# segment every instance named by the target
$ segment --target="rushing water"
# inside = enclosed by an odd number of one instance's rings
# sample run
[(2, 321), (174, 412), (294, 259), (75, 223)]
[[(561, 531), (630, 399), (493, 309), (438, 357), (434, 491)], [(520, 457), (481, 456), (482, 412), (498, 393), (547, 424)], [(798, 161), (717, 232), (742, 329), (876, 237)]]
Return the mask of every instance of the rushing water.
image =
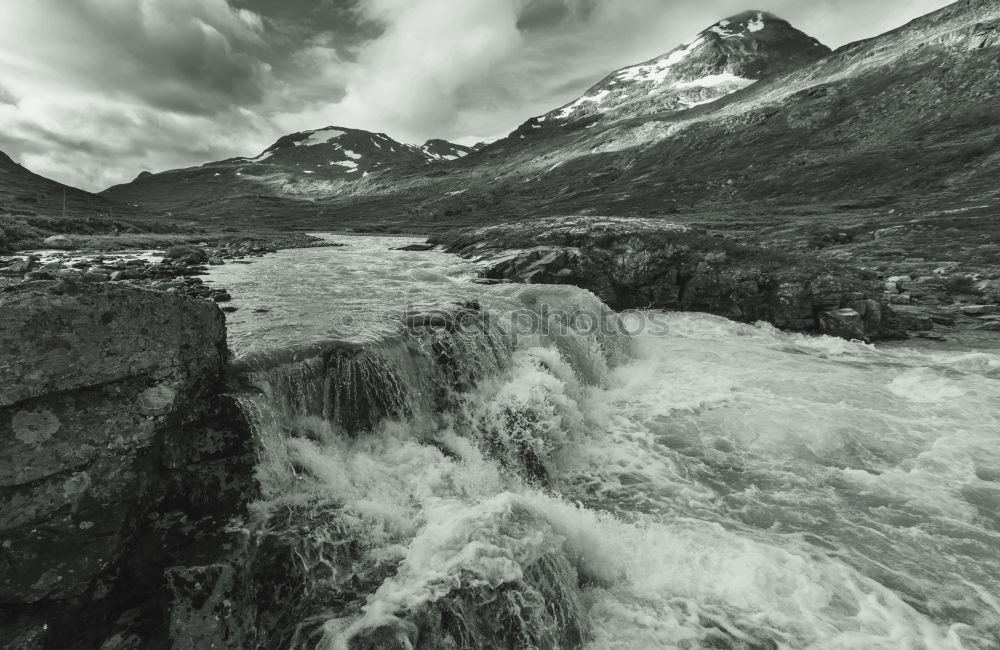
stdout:
[[(513, 314), (551, 309), (608, 314), (592, 294), (569, 287), (482, 286), (471, 282), (476, 266), (443, 253), (389, 251), (410, 240), (343, 237), (343, 247), (280, 252), (252, 264), (216, 269), (212, 278), (232, 289), (238, 311), (230, 317), (231, 345), (246, 363), (248, 389), (242, 399), (260, 437), (262, 498), (254, 508), (262, 540), (279, 541), (292, 557), (282, 578), (299, 584), (281, 614), (271, 617), (267, 647), (361, 648), (1000, 648), (1000, 355), (885, 349), (830, 338), (801, 336), (700, 314), (635, 313), (626, 323), (633, 334), (582, 327), (521, 330)], [(469, 316), (468, 327), (412, 318), (431, 309), (455, 310), (459, 302)]]

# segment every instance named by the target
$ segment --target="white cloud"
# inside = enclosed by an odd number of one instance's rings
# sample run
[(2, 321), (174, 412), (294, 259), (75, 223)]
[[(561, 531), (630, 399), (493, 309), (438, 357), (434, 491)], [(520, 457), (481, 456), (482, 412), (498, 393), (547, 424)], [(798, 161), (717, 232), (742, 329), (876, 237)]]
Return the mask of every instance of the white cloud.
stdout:
[(275, 116), (276, 122), (293, 131), (307, 119), (316, 124), (336, 123), (392, 133), (396, 137), (419, 141), (448, 129), (458, 118), (463, 97), (474, 90), (474, 85), (495, 75), (497, 66), (515, 56), (522, 43), (522, 36), (516, 27), (518, 2), (511, 0), (463, 0), (460, 4), (450, 0), (364, 0), (359, 8), (365, 18), (385, 24), (384, 34), (360, 48), (355, 62), (340, 61), (331, 46), (313, 45), (308, 52), (313, 61), (336, 60), (339, 65), (333, 67), (345, 84), (344, 96), (334, 101), (316, 102), (303, 111), (283, 112)]

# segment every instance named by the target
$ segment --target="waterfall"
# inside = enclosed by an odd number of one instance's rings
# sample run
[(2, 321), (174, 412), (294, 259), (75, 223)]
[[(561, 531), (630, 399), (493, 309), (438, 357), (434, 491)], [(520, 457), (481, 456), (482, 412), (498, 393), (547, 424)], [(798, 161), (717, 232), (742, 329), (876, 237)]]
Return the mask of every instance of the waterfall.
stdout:
[[(387, 251), (399, 242), (350, 237), (338, 250), (298, 251), (247, 267), (225, 266), (238, 310), (228, 322), (230, 346), (239, 352), (230, 383), (258, 437), (260, 495), (238, 526), (232, 567), (192, 573), (229, 576), (210, 590), (225, 600), (222, 606), (183, 610), (229, 612), (214, 638), (230, 638), (238, 647), (343, 650), (386, 648), (585, 648), (591, 650), (676, 647), (757, 648), (853, 647), (965, 650), (995, 648), (1000, 637), (1000, 559), (1000, 393), (996, 390), (1000, 357), (993, 352), (932, 352), (783, 333), (765, 324), (743, 324), (698, 313), (611, 312), (592, 294), (568, 286), (480, 285), (467, 281), (476, 269), (443, 254)], [(214, 624), (199, 614), (190, 626)]]
[(400, 314), (399, 334), (369, 345), (334, 341), (252, 355), (236, 364), (233, 382), (260, 445), (258, 472), (264, 498), (252, 508), (249, 592), (254, 594), (260, 647), (327, 648), (406, 648), (579, 647), (587, 633), (580, 591), (580, 563), (566, 552), (566, 541), (542, 513), (511, 492), (550, 487), (572, 432), (585, 426), (582, 403), (588, 386), (602, 386), (612, 368), (628, 360), (631, 340), (614, 313), (588, 292), (570, 288), (521, 287), (497, 292), (488, 307), (472, 301), (445, 312)]

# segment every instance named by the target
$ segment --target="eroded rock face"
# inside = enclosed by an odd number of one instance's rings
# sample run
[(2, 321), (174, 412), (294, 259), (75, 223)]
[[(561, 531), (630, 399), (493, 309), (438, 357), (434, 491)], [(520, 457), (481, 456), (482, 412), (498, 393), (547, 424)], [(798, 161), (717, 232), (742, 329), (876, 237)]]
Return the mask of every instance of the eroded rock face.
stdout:
[(487, 278), (529, 283), (572, 284), (590, 290), (616, 310), (651, 308), (706, 312), (745, 322), (766, 321), (784, 329), (845, 336), (849, 328), (829, 326), (834, 320), (821, 315), (844, 309), (856, 310), (860, 317), (860, 328), (850, 329), (852, 338), (876, 338), (899, 335), (887, 305), (882, 304), (882, 286), (855, 269), (832, 268), (775, 250), (745, 245), (668, 223), (649, 220), (580, 218), (543, 220), (460, 233), (447, 243), (449, 252), (492, 260), (485, 272)]
[(223, 548), (222, 526), (252, 495), (252, 459), (247, 428), (237, 407), (222, 394), (221, 378), (226, 356), (224, 318), (215, 305), (182, 296), (118, 286), (48, 281), (18, 285), (0, 293), (0, 541), (0, 639), (38, 635), (40, 647), (94, 647), (129, 607), (140, 611), (130, 618), (140, 627), (161, 617), (142, 603), (158, 601), (167, 590), (162, 573), (167, 566), (186, 563), (188, 554)]

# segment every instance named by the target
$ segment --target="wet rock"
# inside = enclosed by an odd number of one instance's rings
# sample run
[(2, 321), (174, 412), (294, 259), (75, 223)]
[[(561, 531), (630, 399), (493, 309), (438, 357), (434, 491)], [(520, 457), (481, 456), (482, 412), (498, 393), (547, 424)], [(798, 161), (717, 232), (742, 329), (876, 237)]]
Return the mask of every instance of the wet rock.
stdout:
[(849, 308), (840, 309), (822, 312), (819, 316), (819, 331), (827, 335), (850, 339), (866, 340), (863, 317), (856, 311)]
[(217, 256), (209, 257), (207, 261), (209, 265), (214, 266), (218, 266), (226, 264), (222, 257)]
[(15, 261), (6, 267), (0, 270), (2, 273), (12, 275), (23, 275), (35, 268), (35, 259), (30, 257), (24, 260), (19, 260)]
[(163, 256), (167, 260), (179, 261), (185, 264), (203, 264), (209, 262), (209, 255), (204, 249), (197, 246), (189, 245), (177, 245), (169, 247)]
[(966, 305), (959, 308), (960, 313), (967, 316), (982, 316), (1000, 314), (1000, 305)]
[(902, 328), (909, 332), (926, 332), (934, 329), (935, 321), (944, 324), (954, 324), (954, 318), (919, 306), (898, 305), (892, 307), (893, 317)]
[(433, 250), (437, 246), (433, 244), (412, 244), (409, 245), (393, 249), (398, 251), (421, 252)]
[(779, 251), (763, 249), (655, 220), (598, 218), (553, 219), (460, 232), (446, 238), (447, 250), (467, 257), (495, 259), (483, 273), (488, 280), (543, 284), (571, 284), (590, 290), (616, 310), (654, 308), (709, 312), (744, 322), (768, 321), (783, 329), (819, 332), (818, 313), (852, 307), (861, 314), (865, 337), (893, 337), (899, 334), (883, 317), (884, 284), (863, 271), (825, 264)]
[(228, 302), (232, 300), (232, 296), (228, 293), (223, 292), (221, 293), (216, 293), (212, 294), (212, 298), (215, 302), (219, 303), (224, 302)]
[(43, 244), (48, 248), (64, 250), (72, 250), (76, 248), (75, 242), (67, 236), (59, 235), (55, 235), (44, 239)]
[[(147, 631), (113, 631), (110, 625), (138, 603), (147, 601), (154, 620), (166, 620), (163, 568), (178, 564), (193, 547), (218, 548), (208, 542), (253, 495), (251, 442), (247, 426), (234, 402), (223, 396), (222, 374), (226, 351), (222, 313), (208, 302), (113, 284), (50, 282), (15, 285), (0, 292), (0, 425), (0, 573), (0, 638), (15, 638), (38, 626), (44, 647), (144, 647), (152, 647)], [(120, 645), (133, 638), (144, 640), (140, 645)]]
[(247, 619), (247, 612), (238, 609), (246, 604), (241, 602), (236, 573), (233, 567), (227, 564), (215, 564), (206, 566), (182, 567), (173, 567), (167, 570), (166, 577), (172, 596), (169, 627), (172, 650), (199, 650), (207, 648), (248, 648), (254, 646), (252, 626)]
[[(466, 558), (495, 556), (512, 567), (502, 575), (494, 575), (489, 563), (477, 564), (475, 560), (449, 563), (449, 574), (439, 576), (440, 585), (428, 585), (431, 595), (416, 602), (378, 603), (371, 610), (379, 613), (373, 621), (362, 620), (347, 633), (346, 648), (353, 650), (467, 648), (471, 650), (489, 650), (495, 648), (536, 648), (540, 650), (581, 647), (588, 639), (588, 617), (579, 586), (581, 579), (563, 547), (563, 540), (549, 523), (523, 506), (516, 504), (480, 530), (465, 531)], [(404, 590), (408, 576), (405, 567), (393, 579)]]

